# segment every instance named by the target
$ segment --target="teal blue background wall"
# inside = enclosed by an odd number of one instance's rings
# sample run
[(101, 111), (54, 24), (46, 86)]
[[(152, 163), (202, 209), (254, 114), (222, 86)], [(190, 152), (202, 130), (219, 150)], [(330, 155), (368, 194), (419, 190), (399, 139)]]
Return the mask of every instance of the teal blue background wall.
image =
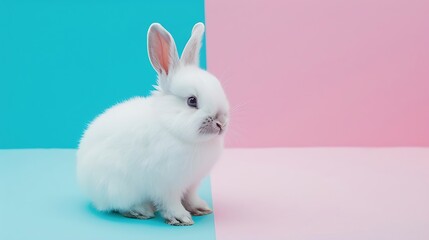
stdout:
[[(16, 0), (14, 1), (0, 1), (0, 148), (76, 148), (80, 137), (87, 124), (98, 114), (115, 103), (137, 95), (148, 95), (156, 79), (156, 75), (150, 64), (147, 54), (146, 39), (147, 29), (152, 22), (160, 22), (169, 30), (175, 39), (180, 54), (189, 37), (194, 24), (199, 21), (204, 22), (204, 0), (180, 1), (140, 1), (136, 0), (112, 1), (79, 0), (51, 1), (32, 1)], [(205, 68), (205, 43), (202, 50), (201, 63)]]

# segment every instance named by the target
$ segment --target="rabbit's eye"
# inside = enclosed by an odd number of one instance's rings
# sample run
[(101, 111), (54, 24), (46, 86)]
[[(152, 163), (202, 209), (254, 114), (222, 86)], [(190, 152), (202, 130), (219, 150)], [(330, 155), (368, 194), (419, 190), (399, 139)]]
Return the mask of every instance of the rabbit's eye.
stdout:
[(187, 101), (188, 106), (195, 108), (198, 108), (197, 102), (197, 98), (193, 96), (192, 96), (188, 98)]

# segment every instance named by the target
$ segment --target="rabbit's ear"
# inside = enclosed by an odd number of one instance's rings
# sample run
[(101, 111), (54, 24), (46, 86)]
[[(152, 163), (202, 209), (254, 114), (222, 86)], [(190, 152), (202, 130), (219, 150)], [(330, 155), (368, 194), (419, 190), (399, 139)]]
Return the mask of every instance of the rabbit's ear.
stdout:
[(171, 73), (178, 64), (179, 60), (177, 51), (176, 46), (174, 40), (168, 31), (164, 28), (158, 23), (153, 23), (150, 27), (148, 31), (148, 50), (150, 61), (152, 65), (159, 75), (167, 75)]
[(183, 51), (180, 62), (181, 61), (185, 65), (199, 65), (199, 58), (202, 39), (204, 32), (205, 28), (203, 23), (199, 22), (199, 23), (195, 24), (192, 31), (192, 34)]

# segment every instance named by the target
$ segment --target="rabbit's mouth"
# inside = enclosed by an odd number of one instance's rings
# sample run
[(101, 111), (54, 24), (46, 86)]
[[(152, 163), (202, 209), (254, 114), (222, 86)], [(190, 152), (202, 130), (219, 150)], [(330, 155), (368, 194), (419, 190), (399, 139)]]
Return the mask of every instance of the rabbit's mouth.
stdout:
[(224, 131), (225, 130), (221, 128), (217, 128), (212, 126), (202, 126), (201, 128), (200, 126), (199, 133), (204, 135), (211, 134), (221, 135)]
[(225, 130), (226, 124), (222, 123), (218, 120), (211, 117), (206, 118), (199, 129), (199, 133), (204, 135), (208, 134), (212, 134), (221, 135)]

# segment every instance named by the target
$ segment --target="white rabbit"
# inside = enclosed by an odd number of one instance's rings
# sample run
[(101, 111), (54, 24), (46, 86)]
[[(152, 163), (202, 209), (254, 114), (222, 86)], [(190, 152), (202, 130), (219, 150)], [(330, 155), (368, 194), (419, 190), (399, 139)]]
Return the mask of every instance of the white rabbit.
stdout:
[(193, 225), (192, 215), (204, 215), (213, 212), (197, 194), (197, 188), (202, 178), (206, 176), (220, 155), (223, 148), (224, 136), (229, 120), (229, 104), (220, 82), (213, 75), (199, 68), (199, 54), (204, 28), (203, 23), (197, 23), (192, 30), (192, 34), (179, 60), (174, 38), (158, 23), (153, 23), (148, 30), (148, 52), (151, 63), (158, 74), (158, 84), (150, 96), (133, 98), (109, 108), (90, 123), (81, 140), (77, 154), (77, 176), (79, 184), (85, 193), (93, 202), (96, 208), (101, 211), (116, 211), (127, 217), (146, 219), (154, 216), (154, 211), (159, 210), (166, 223), (173, 225)]

